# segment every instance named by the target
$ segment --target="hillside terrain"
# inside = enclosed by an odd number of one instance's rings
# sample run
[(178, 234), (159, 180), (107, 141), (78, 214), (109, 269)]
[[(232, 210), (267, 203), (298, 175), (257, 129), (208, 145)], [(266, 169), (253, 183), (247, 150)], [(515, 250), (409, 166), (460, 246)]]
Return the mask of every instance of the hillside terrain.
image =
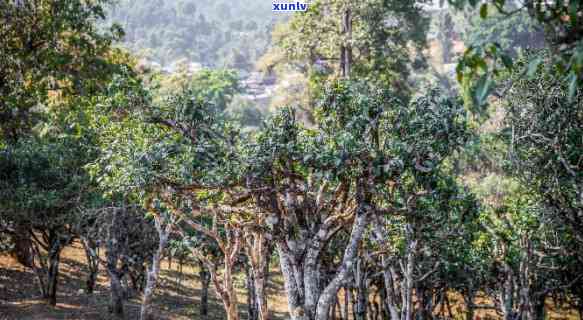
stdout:
[[(84, 251), (80, 243), (74, 243), (63, 251), (58, 302), (55, 308), (45, 305), (33, 280), (35, 277), (34, 273), (18, 264), (12, 257), (5, 255), (0, 256), (0, 320), (55, 320), (59, 319), (76, 320), (110, 320), (112, 315), (108, 312), (110, 288), (107, 273), (102, 268), (98, 276), (95, 290), (92, 295), (85, 293), (85, 282), (88, 275)], [(201, 286), (197, 268), (187, 265), (180, 268), (177, 262), (165, 260), (163, 264), (160, 284), (154, 300), (157, 319), (164, 320), (178, 320), (201, 319), (199, 311), (201, 291)], [(268, 289), (271, 299), (274, 320), (285, 320), (288, 313), (280, 275), (274, 269)], [(210, 289), (209, 302), (209, 316), (205, 319), (214, 320), (224, 319), (225, 315), (220, 300), (215, 295), (214, 291)], [(138, 319), (140, 304), (140, 296), (133, 294), (125, 303), (128, 319)], [(243, 279), (239, 279), (237, 284), (241, 297), (239, 308), (244, 320), (246, 295)]]
[[(111, 316), (108, 310), (109, 304), (109, 286), (107, 274), (103, 269), (99, 272), (97, 285), (93, 294), (88, 294), (84, 292), (86, 278), (88, 273), (83, 248), (79, 243), (74, 243), (63, 251), (61, 276), (58, 302), (55, 308), (46, 305), (38, 293), (37, 286), (30, 280), (36, 276), (30, 271), (18, 264), (13, 257), (5, 255), (0, 256), (0, 320), (110, 320)], [(165, 260), (163, 264), (160, 286), (157, 291), (154, 301), (157, 319), (162, 320), (179, 320), (202, 319), (199, 312), (201, 286), (197, 267), (186, 265), (180, 268), (177, 262)], [(274, 265), (268, 288), (269, 300), (273, 320), (288, 320), (287, 303), (280, 271)], [(225, 316), (220, 300), (212, 289), (209, 301), (209, 316), (204, 318), (210, 320), (223, 320)], [(141, 297), (134, 295), (127, 300), (125, 305), (128, 319), (138, 319)], [(450, 309), (455, 319), (463, 319), (464, 308), (459, 296), (452, 294)], [(246, 292), (244, 288), (244, 281), (241, 277), (237, 282), (240, 298), (239, 309), (242, 319), (246, 319)], [(572, 311), (568, 313), (559, 310), (550, 312), (548, 320), (578, 320), (576, 312)], [(476, 312), (476, 319), (485, 320), (494, 320), (499, 318), (494, 313), (485, 311)], [(440, 314), (449, 312), (445, 305), (437, 310)], [(555, 310), (551, 301), (547, 301), (550, 310)], [(352, 313), (347, 320), (354, 320)], [(343, 300), (343, 293), (339, 293), (339, 298)], [(486, 304), (487, 300), (479, 301)]]
[(311, 0), (306, 11), (284, 14), (273, 12), (268, 0), (0, 0), (0, 320), (70, 319), (161, 320), (510, 320), (583, 319), (583, 19), (583, 1), (507, 0)]
[(252, 70), (255, 62), (267, 49), (271, 42), (271, 31), (276, 23), (287, 16), (283, 14), (275, 15), (271, 12), (271, 3), (261, 0), (238, 1), (194, 0), (166, 1), (156, 0), (122, 0), (115, 3), (110, 9), (108, 22), (120, 23), (125, 32), (124, 45), (133, 52), (155, 63), (168, 68), (178, 61), (184, 60), (209, 68), (230, 68), (240, 70)]

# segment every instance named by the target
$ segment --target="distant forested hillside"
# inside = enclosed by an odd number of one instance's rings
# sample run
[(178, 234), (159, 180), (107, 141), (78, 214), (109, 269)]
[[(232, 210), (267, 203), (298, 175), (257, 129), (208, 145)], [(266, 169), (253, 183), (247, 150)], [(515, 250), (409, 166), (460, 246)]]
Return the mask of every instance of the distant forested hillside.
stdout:
[(246, 70), (251, 69), (254, 63), (265, 51), (270, 42), (272, 28), (278, 19), (284, 18), (282, 15), (274, 15), (271, 11), (271, 3), (263, 0), (235, 1), (221, 0), (178, 0), (174, 1), (154, 0), (120, 0), (111, 10), (109, 20), (120, 23), (126, 32), (125, 43), (131, 50), (151, 60), (167, 66), (178, 60), (186, 59), (190, 62), (200, 63), (203, 67), (225, 67)]

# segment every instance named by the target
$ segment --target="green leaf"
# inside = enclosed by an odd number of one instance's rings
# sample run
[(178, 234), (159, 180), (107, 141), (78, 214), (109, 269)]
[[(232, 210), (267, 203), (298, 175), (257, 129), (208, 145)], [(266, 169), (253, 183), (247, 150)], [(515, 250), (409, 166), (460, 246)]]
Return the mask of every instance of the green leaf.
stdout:
[(538, 57), (529, 62), (527, 70), (527, 77), (532, 78), (536, 73), (540, 64), (542, 63), (542, 58)]
[(481, 8), (480, 9), (480, 17), (483, 19), (487, 18), (488, 14), (488, 5), (486, 4), (482, 4)]
[(456, 73), (457, 81), (460, 83), (462, 83), (464, 77), (463, 70), (464, 68), (463, 61), (459, 63), (458, 64), (456, 67)]
[(493, 83), (494, 83), (490, 75), (488, 74), (483, 74), (485, 75), (481, 76), (476, 85), (476, 88), (474, 94), (475, 103), (481, 106), (485, 104), (486, 100), (490, 93), (493, 88)]
[(483, 59), (482, 58), (478, 58), (476, 61), (476, 66), (486, 72), (488, 71), (488, 67), (486, 61)]
[(501, 54), (501, 59), (505, 67), (509, 69), (512, 69), (513, 65), (513, 61), (511, 57), (505, 54)]
[(576, 73), (572, 72), (571, 72), (569, 76), (569, 81), (568, 98), (569, 102), (573, 102), (575, 96), (577, 91), (578, 83), (578, 78)]
[(494, 0), (494, 2), (495, 6), (499, 9), (504, 8), (505, 4), (505, 0)]
[(570, 1), (569, 8), (569, 10), (570, 22), (572, 26), (576, 26), (577, 24), (577, 20), (580, 3), (579, 1)]

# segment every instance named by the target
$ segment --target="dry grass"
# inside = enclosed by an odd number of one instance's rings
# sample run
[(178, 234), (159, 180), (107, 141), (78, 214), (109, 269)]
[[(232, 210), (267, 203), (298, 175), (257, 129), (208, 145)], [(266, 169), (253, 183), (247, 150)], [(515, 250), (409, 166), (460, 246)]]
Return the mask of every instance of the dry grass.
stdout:
[[(0, 320), (30, 320), (83, 319), (92, 320), (112, 318), (108, 311), (109, 293), (108, 279), (104, 270), (100, 271), (94, 294), (88, 295), (83, 290), (87, 273), (84, 253), (80, 244), (76, 243), (63, 251), (60, 273), (57, 306), (53, 308), (45, 304), (40, 296), (33, 273), (21, 266), (8, 256), (0, 256)], [(165, 260), (161, 274), (161, 281), (154, 300), (158, 319), (176, 320), (193, 319), (200, 319), (199, 308), (201, 288), (197, 269), (190, 266), (184, 266), (180, 287), (177, 281), (179, 273), (175, 262), (170, 268)], [(287, 306), (280, 276), (274, 273), (273, 280), (269, 283), (270, 305), (273, 311), (274, 319), (285, 319), (287, 315)], [(226, 319), (220, 300), (215, 296), (211, 285), (209, 297), (209, 319)], [(138, 319), (140, 296), (129, 298), (125, 305), (127, 319)], [(245, 320), (245, 292), (242, 278), (237, 280), (241, 317)]]
[[(100, 272), (94, 294), (90, 295), (83, 292), (87, 271), (85, 265), (85, 255), (80, 245), (76, 243), (63, 251), (59, 288), (58, 303), (55, 308), (46, 305), (40, 297), (33, 274), (30, 270), (25, 269), (8, 256), (0, 256), (0, 320), (32, 320), (81, 319), (92, 320), (112, 318), (108, 311), (109, 293), (108, 279), (104, 271)], [(190, 266), (184, 266), (182, 280), (179, 286), (177, 264), (173, 263), (170, 267), (166, 260), (163, 264), (160, 285), (154, 300), (158, 319), (171, 320), (200, 319), (199, 308), (201, 288), (197, 268)], [(274, 320), (287, 318), (287, 305), (282, 278), (277, 269), (271, 275), (268, 289), (270, 306)], [(209, 315), (206, 320), (225, 319), (224, 311), (211, 286), (209, 298)], [(548, 306), (549, 312), (548, 319), (559, 319), (572, 320), (579, 319), (575, 312), (558, 309), (549, 302)], [(450, 299), (454, 319), (464, 319), (464, 305), (460, 295), (452, 293)], [(127, 319), (138, 319), (140, 297), (133, 297), (125, 303)], [(239, 296), (239, 308), (242, 318), (245, 319), (245, 305), (246, 297), (241, 272), (237, 284)], [(479, 310), (474, 319), (500, 319), (493, 311)], [(479, 298), (478, 303), (489, 304), (487, 300)], [(341, 290), (339, 300), (343, 302), (343, 294)]]
[[(544, 319), (555, 320), (576, 320), (580, 319), (576, 311), (558, 307), (554, 305), (550, 298), (546, 304), (547, 317)], [(456, 293), (452, 293), (447, 295), (450, 300), (452, 311), (454, 315), (454, 319), (464, 320), (465, 306), (462, 296)], [(476, 309), (474, 319), (479, 320), (491, 320), (502, 319), (494, 310), (488, 309)], [(479, 305), (490, 305), (493, 303), (488, 298), (483, 296), (481, 297), (477, 297), (475, 303)]]

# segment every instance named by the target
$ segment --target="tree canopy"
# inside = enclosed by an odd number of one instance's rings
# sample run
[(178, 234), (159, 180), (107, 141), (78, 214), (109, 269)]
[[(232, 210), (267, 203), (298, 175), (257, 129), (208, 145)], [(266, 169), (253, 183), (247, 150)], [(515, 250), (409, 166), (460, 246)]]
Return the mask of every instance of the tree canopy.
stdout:
[[(83, 277), (85, 294), (108, 293), (110, 318), (124, 319), (134, 312), (124, 307), (129, 298), (141, 299), (140, 320), (160, 318), (159, 296), (172, 290), (166, 281), (176, 272), (178, 289), (184, 263), (195, 266), (201, 286), (199, 316), (209, 316), (209, 302), (219, 301), (227, 320), (241, 319), (240, 302), (246, 297), (247, 320), (281, 319), (274, 309), (274, 294), (287, 303), (283, 315), (295, 320), (370, 319), (471, 319), (488, 318), (535, 320), (583, 312), (583, 170), (583, 112), (581, 88), (581, 3), (574, 1), (448, 1), (449, 7), (428, 1), (368, 0), (364, 1), (320, 0), (311, 2), (308, 11), (286, 16), (268, 16), (264, 4), (196, 1), (23, 0), (0, 3), (0, 254), (10, 253), (36, 281), (42, 298), (53, 308), (63, 296), (59, 296), (66, 249), (82, 250), (87, 263), (67, 277)], [(249, 84), (261, 85), (278, 108), (260, 111), (258, 93), (243, 95)], [(169, 267), (178, 258), (179, 269)], [(209, 299), (210, 287), (217, 299)]]

